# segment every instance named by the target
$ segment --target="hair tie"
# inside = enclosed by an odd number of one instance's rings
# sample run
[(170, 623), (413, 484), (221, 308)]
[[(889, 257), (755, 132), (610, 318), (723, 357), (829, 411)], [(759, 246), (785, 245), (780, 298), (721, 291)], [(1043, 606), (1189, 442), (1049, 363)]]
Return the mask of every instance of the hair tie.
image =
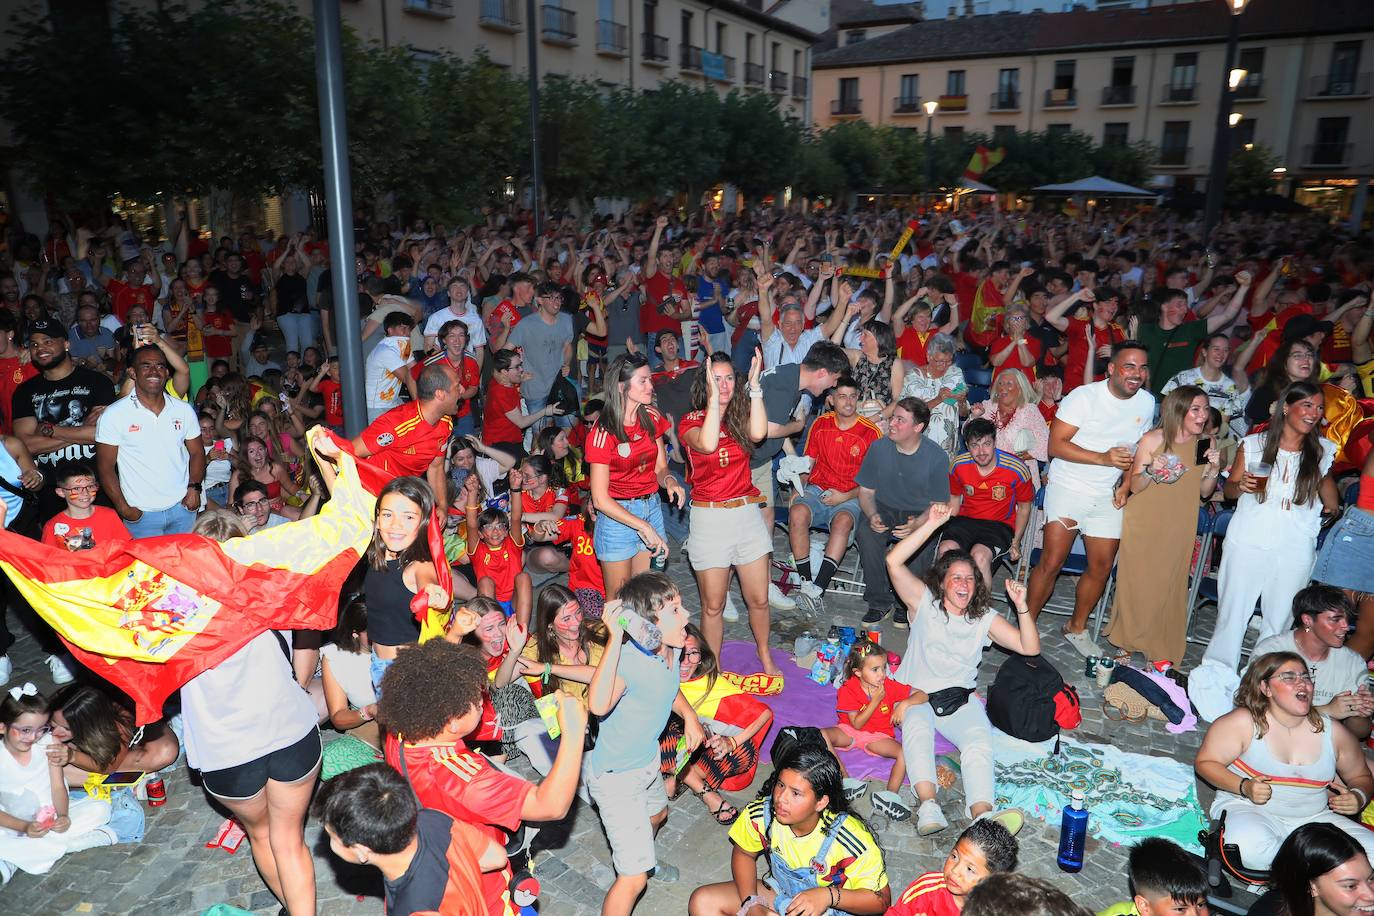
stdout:
[(38, 690), (32, 682), (27, 682), (21, 687), (10, 688), (9, 693), (12, 699), (17, 702), (24, 696), (34, 696), (38, 695)]

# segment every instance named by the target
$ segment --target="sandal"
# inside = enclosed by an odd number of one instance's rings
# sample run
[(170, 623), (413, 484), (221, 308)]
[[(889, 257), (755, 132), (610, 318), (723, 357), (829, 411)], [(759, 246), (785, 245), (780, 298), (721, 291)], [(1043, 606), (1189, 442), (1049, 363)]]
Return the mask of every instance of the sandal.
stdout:
[(1133, 716), (1129, 715), (1124, 708), (1109, 702), (1104, 701), (1102, 705), (1102, 710), (1104, 717), (1110, 721), (1117, 722), (1125, 722), (1129, 724), (1138, 724), (1143, 723), (1146, 719), (1148, 715)]
[(694, 790), (693, 794), (702, 800), (708, 811), (718, 824), (725, 826), (731, 826), (739, 816), (739, 809), (732, 805), (721, 795), (721, 805), (714, 809), (705, 801), (705, 796), (710, 790), (703, 790), (699, 792)]

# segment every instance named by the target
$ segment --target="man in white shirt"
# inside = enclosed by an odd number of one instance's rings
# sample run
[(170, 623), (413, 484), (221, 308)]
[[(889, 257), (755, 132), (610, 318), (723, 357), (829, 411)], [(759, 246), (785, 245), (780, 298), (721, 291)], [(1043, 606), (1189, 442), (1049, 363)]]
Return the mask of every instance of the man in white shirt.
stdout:
[(1139, 341), (1125, 341), (1115, 344), (1105, 380), (1078, 387), (1062, 400), (1050, 431), (1049, 453), (1052, 459), (1044, 500), (1043, 549), (1027, 585), (1029, 613), (1037, 617), (1053, 592), (1055, 581), (1078, 535), (1083, 534), (1088, 567), (1077, 583), (1074, 611), (1064, 633), (1071, 645), (1085, 657), (1102, 654), (1086, 628), (1088, 617), (1102, 595), (1119, 546), (1128, 485), (1127, 476), (1138, 440), (1152, 426), (1156, 399), (1143, 387), (1148, 378), (1148, 353)]
[(170, 369), (163, 352), (155, 346), (144, 346), (135, 351), (131, 362), (135, 385), (129, 396), (115, 401), (100, 416), (96, 426), (97, 462), (100, 484), (134, 538), (190, 532), (200, 505), (206, 462), (199, 423), (194, 409), (184, 401), (166, 395), (165, 389)]
[(1293, 599), (1293, 622), (1291, 631), (1266, 638), (1256, 644), (1251, 654), (1251, 659), (1273, 652), (1293, 652), (1304, 659), (1313, 678), (1312, 704), (1317, 711), (1339, 721), (1361, 741), (1370, 735), (1374, 701), (1367, 681), (1369, 676), (1364, 659), (1345, 645), (1346, 636), (1354, 628), (1355, 607), (1342, 590), (1333, 586), (1314, 584), (1300, 590)]
[(485, 326), (480, 315), (470, 300), (470, 287), (465, 279), (456, 277), (449, 281), (447, 289), (449, 300), (448, 305), (432, 314), (423, 328), (425, 350), (433, 350), (436, 346), (442, 326), (450, 320), (461, 320), (469, 329), (467, 354), (474, 357), (480, 366), (483, 362), (487, 337)]
[(365, 359), (365, 390), (369, 424), (387, 411), (399, 405), (402, 386), (409, 392), (412, 400), (416, 399), (415, 381), (409, 369), (413, 354), (410, 337), (415, 320), (407, 313), (398, 311), (387, 315), (383, 323), (385, 335)]

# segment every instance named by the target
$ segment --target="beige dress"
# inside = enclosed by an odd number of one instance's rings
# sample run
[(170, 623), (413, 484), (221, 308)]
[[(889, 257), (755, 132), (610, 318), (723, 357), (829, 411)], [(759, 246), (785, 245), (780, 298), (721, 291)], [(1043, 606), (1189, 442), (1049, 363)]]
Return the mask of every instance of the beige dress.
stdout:
[(1122, 538), (1118, 554), (1115, 598), (1106, 635), (1120, 649), (1143, 653), (1149, 661), (1168, 660), (1177, 665), (1182, 661), (1186, 648), (1188, 578), (1194, 549), (1201, 482), (1206, 465), (1197, 465), (1194, 444), (1188, 443), (1179, 457), (1188, 471), (1173, 484), (1150, 483), (1146, 489), (1129, 497), (1124, 512)]

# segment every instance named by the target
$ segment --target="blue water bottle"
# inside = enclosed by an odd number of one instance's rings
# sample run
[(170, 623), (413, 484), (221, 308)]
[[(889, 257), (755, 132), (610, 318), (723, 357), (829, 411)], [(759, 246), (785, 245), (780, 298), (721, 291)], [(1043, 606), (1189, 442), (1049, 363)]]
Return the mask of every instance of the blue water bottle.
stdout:
[(1088, 812), (1084, 809), (1085, 797), (1082, 791), (1073, 791), (1071, 805), (1064, 809), (1057, 858), (1059, 868), (1066, 872), (1079, 872), (1083, 866), (1088, 817)]

